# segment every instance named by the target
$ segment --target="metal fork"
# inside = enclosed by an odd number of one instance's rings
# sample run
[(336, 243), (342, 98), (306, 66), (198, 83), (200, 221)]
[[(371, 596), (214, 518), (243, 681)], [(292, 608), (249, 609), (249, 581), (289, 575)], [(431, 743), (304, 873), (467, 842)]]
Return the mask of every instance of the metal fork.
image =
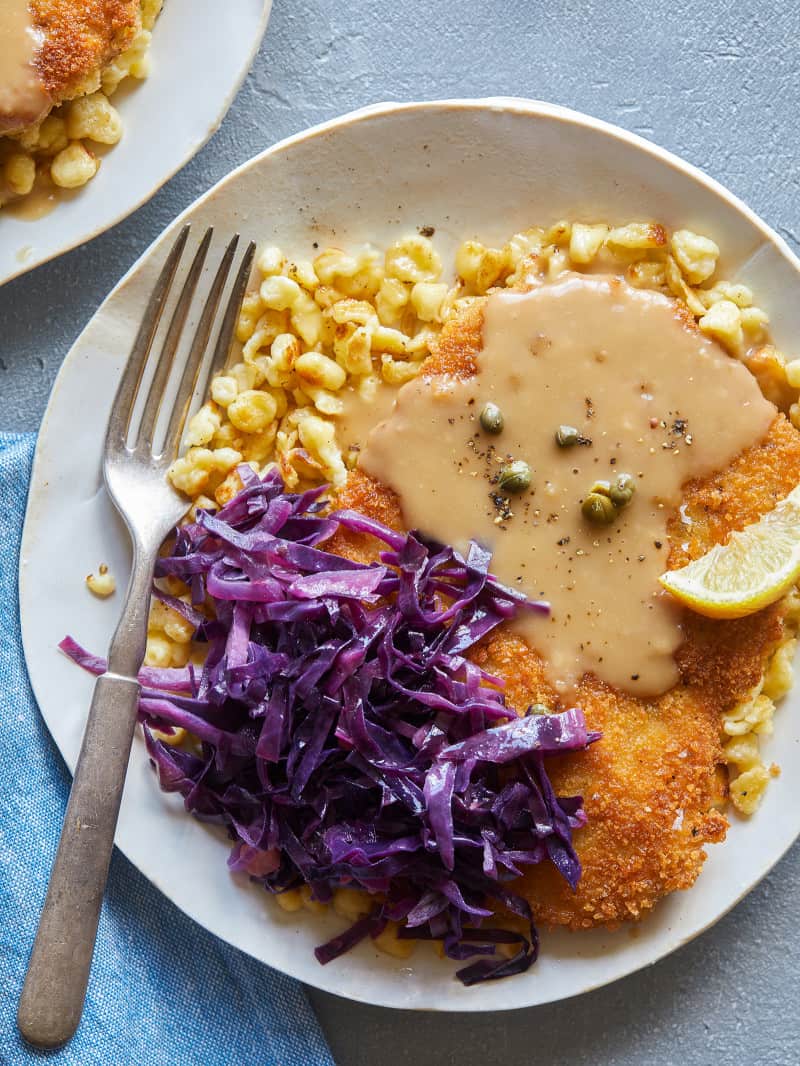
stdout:
[[(145, 653), (149, 604), (156, 554), (165, 537), (186, 512), (187, 504), (167, 482), (166, 470), (178, 453), (191, 400), (195, 391), (239, 239), (236, 234), (223, 254), (180, 371), (176, 356), (213, 234), (207, 230), (191, 263), (157, 357), (154, 352), (156, 335), (189, 235), (188, 225), (173, 245), (154, 288), (116, 394), (105, 438), (103, 471), (106, 488), (128, 528), (133, 546), (133, 566), (121, 617), (109, 648), (107, 672), (97, 680), (47, 893), (18, 1008), (18, 1027), (25, 1040), (40, 1048), (56, 1048), (69, 1040), (80, 1022), (138, 708), (140, 686), (137, 678)], [(212, 355), (203, 373), (203, 393), (211, 376), (225, 365), (256, 247), (251, 243), (244, 255), (231, 288)], [(173, 372), (181, 375), (161, 445), (156, 442), (164, 392)], [(151, 364), (155, 364), (140, 416), (133, 422), (138, 399)]]

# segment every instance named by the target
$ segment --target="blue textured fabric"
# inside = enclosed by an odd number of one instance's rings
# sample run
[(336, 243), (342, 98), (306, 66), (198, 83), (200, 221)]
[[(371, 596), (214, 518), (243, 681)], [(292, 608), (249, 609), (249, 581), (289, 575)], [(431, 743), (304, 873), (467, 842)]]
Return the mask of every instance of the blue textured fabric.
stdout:
[(82, 1023), (70, 1045), (57, 1052), (37, 1055), (20, 1042), (15, 1025), (16, 1005), (58, 837), (69, 786), (67, 770), (39, 715), (25, 671), (20, 638), (17, 584), (18, 554), (34, 441), (33, 436), (0, 435), (0, 775), (0, 1063), (14, 1066), (45, 1060), (81, 1066), (332, 1066), (333, 1062), (301, 985), (231, 948), (196, 925), (149, 884), (116, 850), (101, 918), (91, 980)]

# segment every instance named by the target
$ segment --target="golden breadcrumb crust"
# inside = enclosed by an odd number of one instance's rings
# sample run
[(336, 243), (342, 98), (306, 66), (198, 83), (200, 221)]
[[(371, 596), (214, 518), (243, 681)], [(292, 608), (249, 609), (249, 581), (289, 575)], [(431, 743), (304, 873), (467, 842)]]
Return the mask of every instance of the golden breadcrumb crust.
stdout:
[(84, 80), (94, 74), (128, 47), (140, 28), (140, 0), (31, 0), (30, 6), (35, 24), (42, 30), (44, 37), (37, 62), (39, 76), (54, 105), (73, 96)]

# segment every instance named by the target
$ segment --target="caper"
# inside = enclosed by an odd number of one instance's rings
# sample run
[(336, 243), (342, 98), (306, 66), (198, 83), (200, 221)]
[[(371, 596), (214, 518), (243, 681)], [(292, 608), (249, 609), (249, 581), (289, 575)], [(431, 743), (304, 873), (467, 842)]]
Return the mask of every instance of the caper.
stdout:
[(578, 429), (572, 426), (566, 425), (560, 425), (555, 434), (555, 441), (560, 448), (568, 448), (574, 446), (579, 442), (580, 436)]
[(605, 480), (596, 480), (592, 485), (590, 489), (590, 493), (597, 493), (609, 497), (611, 493), (611, 485), (609, 481)]
[(626, 473), (620, 473), (615, 478), (610, 487), (608, 494), (613, 503), (620, 508), (627, 506), (630, 502), (636, 490), (636, 484), (633, 476)]
[(609, 525), (614, 521), (617, 515), (617, 508), (608, 496), (600, 492), (591, 491), (582, 502), (581, 509), (584, 517), (593, 524), (602, 525)]
[(552, 713), (550, 708), (545, 704), (537, 702), (530, 705), (526, 713), (526, 716), (541, 715), (548, 715)]
[(488, 433), (495, 435), (500, 434), (504, 427), (504, 420), (503, 415), (499, 407), (495, 404), (491, 402), (487, 402), (483, 408), (479, 417), (480, 423), (483, 429)]
[(506, 493), (521, 493), (530, 487), (532, 478), (530, 466), (524, 460), (515, 460), (502, 468), (498, 480), (499, 487)]

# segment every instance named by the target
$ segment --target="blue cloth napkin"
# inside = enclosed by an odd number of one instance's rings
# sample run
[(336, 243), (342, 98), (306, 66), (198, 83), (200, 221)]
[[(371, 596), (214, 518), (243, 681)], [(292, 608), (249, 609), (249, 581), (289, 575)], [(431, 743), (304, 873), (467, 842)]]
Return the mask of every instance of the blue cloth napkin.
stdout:
[(57, 843), (69, 787), (69, 774), (40, 717), (26, 674), (20, 638), (17, 580), (19, 546), (35, 437), (0, 434), (0, 1064), (14, 1066), (45, 1060), (86, 1066), (333, 1066), (333, 1061), (301, 985), (235, 950), (197, 926), (156, 890), (119, 852), (114, 852), (83, 1020), (71, 1043), (60, 1051), (37, 1055), (21, 1042), (15, 1024), (16, 1006)]

